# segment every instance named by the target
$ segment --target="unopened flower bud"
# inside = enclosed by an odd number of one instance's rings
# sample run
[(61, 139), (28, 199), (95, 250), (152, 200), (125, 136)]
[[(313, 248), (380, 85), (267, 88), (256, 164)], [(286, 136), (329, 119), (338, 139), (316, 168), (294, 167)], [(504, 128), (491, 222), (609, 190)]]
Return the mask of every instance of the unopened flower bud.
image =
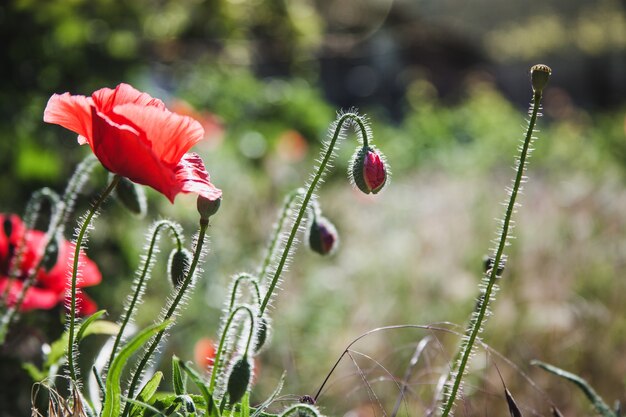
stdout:
[(307, 240), (311, 249), (316, 252), (322, 255), (332, 254), (337, 249), (339, 240), (337, 231), (334, 225), (326, 218), (318, 215), (311, 221), (308, 233), (308, 238)]
[(200, 195), (198, 195), (197, 202), (197, 209), (200, 215), (202, 220), (208, 220), (210, 216), (214, 215), (219, 210), (221, 203), (221, 197), (215, 200), (211, 200)]
[(183, 282), (189, 271), (190, 266), (192, 257), (189, 251), (183, 248), (179, 249), (181, 250), (176, 249), (172, 251), (168, 263), (168, 268), (170, 276), (170, 280), (172, 284), (175, 288), (179, 286)]
[(134, 183), (125, 177), (122, 177), (115, 188), (115, 193), (120, 202), (130, 211), (135, 214), (140, 216), (144, 216), (146, 212), (146, 198), (144, 188)]
[[(491, 256), (484, 256), (483, 259), (483, 269), (485, 273), (489, 272), (493, 267), (495, 262), (495, 259)], [(501, 276), (504, 270), (505, 265), (505, 261), (506, 262), (504, 258), (502, 258), (499, 263), (500, 264), (496, 272), (496, 276)]]
[(58, 261), (59, 255), (60, 245), (61, 239), (59, 235), (55, 235), (47, 246), (43, 256), (42, 265), (43, 269), (48, 272), (54, 268)]
[(256, 341), (254, 347), (254, 352), (257, 353), (264, 345), (267, 339), (268, 334), (269, 330), (269, 323), (265, 317), (261, 317), (258, 324)]
[(385, 185), (387, 178), (387, 172), (384, 159), (381, 155), (378, 150), (370, 147), (362, 147), (353, 154), (351, 169), (351, 176), (356, 186), (366, 194), (377, 194)]
[(236, 361), (231, 370), (227, 385), (227, 392), (229, 396), (229, 402), (231, 406), (239, 402), (247, 391), (250, 383), (251, 373), (251, 366), (248, 357), (244, 356)]
[(530, 71), (531, 81), (532, 87), (534, 92), (542, 92), (548, 81), (552, 71), (551, 68), (546, 65), (538, 64), (531, 67)]

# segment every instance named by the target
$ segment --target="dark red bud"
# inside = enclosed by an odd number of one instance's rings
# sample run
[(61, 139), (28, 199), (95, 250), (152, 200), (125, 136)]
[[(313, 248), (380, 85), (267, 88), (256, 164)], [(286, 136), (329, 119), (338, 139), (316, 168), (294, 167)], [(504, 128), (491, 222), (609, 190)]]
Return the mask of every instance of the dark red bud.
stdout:
[(311, 223), (309, 230), (308, 242), (311, 249), (316, 252), (322, 255), (330, 254), (335, 251), (338, 246), (338, 234), (336, 228), (329, 220), (321, 216), (317, 216)]
[(202, 220), (208, 220), (210, 216), (214, 215), (219, 210), (221, 203), (221, 197), (215, 200), (211, 200), (200, 195), (199, 195), (197, 199), (197, 209), (200, 215)]

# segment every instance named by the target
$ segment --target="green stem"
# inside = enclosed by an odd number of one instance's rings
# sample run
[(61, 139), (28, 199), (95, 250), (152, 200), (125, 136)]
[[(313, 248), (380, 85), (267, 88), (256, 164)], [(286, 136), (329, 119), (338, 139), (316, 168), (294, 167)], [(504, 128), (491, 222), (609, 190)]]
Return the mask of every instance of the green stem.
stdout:
[(280, 217), (276, 226), (273, 237), (270, 243), (259, 274), (259, 280), (261, 283), (264, 279), (272, 259), (274, 256), (274, 252), (280, 240), (282, 229), (292, 206), (297, 197), (304, 193), (304, 189), (299, 188), (287, 194), (282, 208)]
[(114, 343), (109, 360), (108, 364), (111, 365), (115, 357), (125, 329), (131, 318), (135, 307), (143, 291), (143, 288), (148, 272), (151, 268), (151, 262), (160, 232), (165, 227), (169, 227), (175, 238), (178, 250), (181, 250), (182, 244), (181, 240), (179, 236), (179, 232), (169, 220), (162, 220), (157, 222), (154, 228), (140, 277), (136, 282), (135, 289), (131, 300), (127, 307)]
[[(169, 308), (163, 318), (163, 322), (170, 320), (176, 311), (179, 304), (192, 281), (194, 274), (199, 262), (206, 234), (209, 224), (209, 219), (201, 219), (198, 237), (193, 259), (187, 275), (181, 286), (179, 287), (176, 295)], [(132, 378), (128, 391), (127, 398), (133, 398), (136, 389), (143, 370), (147, 364), (160, 342), (165, 333), (165, 329), (157, 333), (136, 369)], [(124, 409), (122, 416), (127, 416), (130, 409), (130, 402), (127, 402)]]
[(287, 241), (272, 280), (260, 307), (258, 315), (261, 317), (267, 307), (288, 258), (292, 246), (309, 203), (317, 186), (325, 171), (343, 127), (343, 125), (348, 119), (356, 123), (360, 129), (363, 143), (363, 146), (368, 146), (368, 139), (367, 128), (359, 115), (354, 113), (346, 113), (340, 117), (337, 123), (332, 137), (327, 148), (324, 152), (324, 156), (312, 180), (304, 197)]
[(250, 328), (249, 335), (244, 355), (247, 356), (250, 344), (253, 336), (254, 326), (254, 315), (249, 307), (245, 306), (239, 306), (230, 314), (228, 319), (225, 324), (214, 360), (214, 365), (211, 374), (211, 378), (209, 386), (209, 392), (213, 393), (217, 379), (217, 375), (219, 372), (219, 366), (225, 343), (229, 329), (236, 314), (241, 310), (245, 310), (248, 312), (250, 319)]
[(241, 281), (248, 280), (252, 285), (255, 291), (255, 294), (257, 298), (257, 302), (260, 306), (261, 300), (259, 286), (257, 281), (255, 277), (249, 274), (245, 273), (241, 273), (235, 280), (231, 294), (231, 297), (229, 305), (228, 312), (232, 311), (234, 304), (237, 292), (238, 287)]
[(470, 321), (469, 334), (467, 341), (462, 347), (463, 353), (456, 374), (453, 386), (443, 410), (442, 417), (446, 417), (450, 414), (457, 396), (473, 347), (483, 324), (491, 297), (498, 275), (498, 271), (506, 244), (512, 216), (515, 206), (515, 202), (523, 179), (526, 161), (528, 155), (533, 133), (537, 118), (542, 94), (536, 91), (533, 96), (532, 112), (525, 138), (519, 159), (516, 176), (507, 207), (505, 216), (493, 266), (489, 272), (488, 281), (482, 299), (478, 304), (479, 307), (476, 316)]
[(92, 206), (87, 215), (79, 231), (75, 244), (75, 249), (73, 261), (71, 281), (71, 290), (69, 331), (67, 357), (68, 357), (68, 364), (71, 380), (77, 382), (77, 371), (74, 362), (74, 338), (76, 315), (76, 298), (77, 280), (80, 252), (83, 240), (86, 234), (91, 221), (99, 208), (116, 186), (122, 177), (116, 174), (108, 186)]

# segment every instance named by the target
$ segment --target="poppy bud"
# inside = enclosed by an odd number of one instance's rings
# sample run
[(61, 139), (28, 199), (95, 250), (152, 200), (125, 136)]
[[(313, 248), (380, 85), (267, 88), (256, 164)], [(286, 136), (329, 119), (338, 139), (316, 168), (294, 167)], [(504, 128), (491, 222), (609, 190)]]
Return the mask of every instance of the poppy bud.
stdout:
[(385, 185), (387, 178), (387, 172), (384, 160), (379, 151), (373, 148), (364, 146), (356, 151), (352, 159), (351, 170), (351, 176), (356, 186), (366, 194), (377, 194)]
[[(483, 259), (483, 268), (485, 273), (486, 273), (492, 269), (494, 265), (495, 261), (495, 259), (491, 256), (484, 256)], [(502, 258), (499, 263), (500, 264), (496, 272), (497, 276), (501, 276), (504, 270), (505, 263), (505, 259), (503, 258)]]
[(8, 216), (4, 218), (3, 224), (3, 228), (5, 236), (10, 239), (11, 236), (13, 231), (13, 223), (11, 217)]
[(258, 324), (257, 335), (256, 341), (254, 347), (254, 353), (258, 352), (263, 346), (267, 340), (269, 323), (265, 317), (261, 317)]
[(116, 195), (120, 202), (131, 212), (139, 216), (144, 216), (146, 212), (146, 198), (144, 188), (134, 183), (125, 177), (121, 177), (121, 179), (118, 183), (115, 189)]
[(197, 209), (200, 215), (202, 220), (208, 220), (210, 216), (214, 215), (219, 209), (221, 204), (221, 197), (217, 199), (213, 200), (198, 195), (197, 202)]
[(316, 216), (311, 222), (309, 229), (308, 240), (309, 245), (312, 250), (322, 255), (327, 255), (333, 253), (338, 246), (338, 234), (336, 228), (329, 220), (322, 216)]
[(229, 402), (231, 406), (239, 402), (246, 392), (250, 383), (251, 373), (251, 367), (249, 362), (247, 356), (244, 356), (237, 361), (232, 368), (227, 385), (227, 392), (229, 396)]
[(174, 287), (178, 287), (184, 280), (189, 270), (191, 262), (191, 254), (186, 249), (182, 248), (180, 250), (176, 249), (172, 251), (168, 263), (168, 268), (170, 276), (170, 281)]
[(532, 87), (534, 92), (542, 92), (548, 81), (552, 71), (551, 68), (546, 65), (541, 64), (537, 64), (530, 68), (531, 81)]
[(58, 261), (60, 246), (60, 237), (56, 234), (51, 240), (47, 246), (44, 255), (43, 254), (42, 266), (46, 272), (51, 271), (57, 263)]

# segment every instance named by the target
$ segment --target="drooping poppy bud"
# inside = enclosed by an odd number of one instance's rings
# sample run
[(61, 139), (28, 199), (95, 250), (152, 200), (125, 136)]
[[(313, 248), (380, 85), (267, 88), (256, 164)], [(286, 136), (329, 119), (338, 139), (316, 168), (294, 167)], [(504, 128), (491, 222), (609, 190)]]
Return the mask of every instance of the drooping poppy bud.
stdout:
[(184, 248), (179, 249), (181, 250), (176, 249), (172, 251), (168, 263), (168, 267), (170, 278), (171, 283), (175, 288), (182, 284), (189, 270), (191, 263), (192, 257), (189, 251)]
[(43, 254), (42, 266), (46, 272), (50, 272), (54, 268), (58, 261), (61, 242), (61, 236), (55, 235), (47, 246), (44, 255)]
[[(495, 259), (491, 256), (484, 256), (483, 259), (483, 269), (485, 273), (489, 272), (493, 267), (495, 263)], [(496, 276), (501, 276), (504, 270), (506, 259), (502, 258), (499, 263), (499, 266), (496, 272)]]
[(221, 203), (221, 197), (217, 199), (213, 200), (206, 198), (201, 195), (198, 195), (197, 202), (197, 209), (200, 215), (202, 220), (208, 220), (210, 216), (214, 215), (219, 210)]
[(308, 231), (308, 238), (307, 240), (311, 249), (319, 254), (324, 255), (332, 254), (337, 248), (339, 243), (338, 233), (334, 225), (326, 218), (322, 216), (316, 216), (311, 222)]
[(227, 392), (229, 396), (229, 402), (231, 406), (239, 402), (246, 392), (250, 383), (251, 373), (251, 365), (246, 355), (237, 360), (231, 370), (227, 385)]
[(530, 72), (532, 88), (535, 93), (542, 92), (548, 81), (552, 71), (550, 67), (542, 64), (538, 64), (531, 67)]
[(387, 171), (384, 159), (378, 150), (368, 146), (364, 146), (357, 150), (353, 156), (350, 173), (355, 185), (366, 194), (377, 194), (384, 186), (387, 180)]
[(115, 189), (116, 196), (123, 205), (131, 212), (141, 217), (145, 216), (146, 210), (146, 198), (144, 188), (134, 183), (125, 177), (122, 176)]
[(269, 326), (268, 319), (264, 317), (262, 317), (259, 319), (257, 331), (257, 336), (253, 351), (256, 353), (263, 347), (267, 339), (269, 330)]

